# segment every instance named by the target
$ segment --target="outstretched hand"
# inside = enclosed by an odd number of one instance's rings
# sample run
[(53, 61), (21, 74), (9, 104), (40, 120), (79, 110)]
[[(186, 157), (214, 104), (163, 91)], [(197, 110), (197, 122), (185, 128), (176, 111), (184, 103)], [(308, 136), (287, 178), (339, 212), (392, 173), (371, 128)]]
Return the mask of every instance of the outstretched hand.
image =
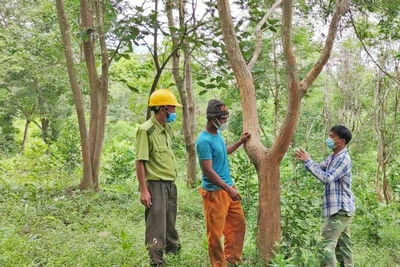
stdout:
[(295, 154), (297, 159), (303, 161), (303, 162), (310, 158), (310, 156), (306, 150), (305, 152), (305, 150), (301, 148), (297, 150), (296, 149)]

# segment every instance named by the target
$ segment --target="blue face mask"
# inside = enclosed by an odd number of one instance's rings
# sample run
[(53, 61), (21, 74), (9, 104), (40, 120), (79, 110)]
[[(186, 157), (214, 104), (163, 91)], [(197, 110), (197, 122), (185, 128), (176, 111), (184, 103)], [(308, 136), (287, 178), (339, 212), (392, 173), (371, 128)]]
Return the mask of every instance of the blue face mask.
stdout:
[(167, 112), (166, 123), (171, 123), (175, 121), (176, 119), (176, 113), (173, 113)]
[(326, 144), (328, 148), (332, 150), (336, 147), (335, 145), (335, 141), (333, 140), (329, 137), (326, 139)]

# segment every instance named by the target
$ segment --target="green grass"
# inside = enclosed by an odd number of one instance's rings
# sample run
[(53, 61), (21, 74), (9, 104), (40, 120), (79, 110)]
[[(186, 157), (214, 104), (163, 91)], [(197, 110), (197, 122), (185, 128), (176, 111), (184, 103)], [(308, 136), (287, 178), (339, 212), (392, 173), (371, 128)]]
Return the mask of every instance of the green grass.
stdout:
[[(1, 212), (0, 241), (0, 266), (148, 266), (148, 258), (144, 243), (144, 207), (140, 204), (136, 181), (129, 180), (119, 185), (103, 186), (101, 191), (97, 193), (89, 192), (82, 192), (65, 187), (53, 188), (43, 188), (40, 183), (30, 184), (15, 184), (10, 181), (2, 181), (0, 188), (0, 208)], [(195, 190), (189, 190), (180, 184), (179, 211), (177, 226), (183, 247), (181, 255), (175, 256), (165, 256), (170, 266), (208, 266), (207, 243), (205, 237), (203, 214), (200, 198)]]
[[(144, 243), (144, 207), (140, 204), (136, 180), (128, 179), (116, 184), (102, 185), (100, 193), (82, 192), (70, 187), (71, 183), (79, 183), (76, 179), (58, 179), (52, 183), (48, 177), (28, 184), (26, 176), (20, 180), (16, 177), (0, 178), (0, 266), (147, 266), (148, 258)], [(191, 266), (196, 267), (209, 266), (202, 204), (197, 189), (188, 189), (183, 181), (178, 181), (179, 199), (177, 226), (183, 247), (181, 254), (174, 256), (166, 255), (168, 266)], [(363, 225), (363, 217), (354, 221), (353, 234), (353, 244), (356, 266), (400, 266), (399, 248), (400, 234), (398, 224), (381, 223), (378, 230), (379, 238), (375, 243), (371, 243), (366, 231), (373, 231), (372, 227), (367, 229)], [(256, 253), (255, 240), (256, 209), (248, 213), (244, 256), (247, 262), (241, 266), (262, 266)], [(308, 262), (316, 262), (311, 248), (304, 247), (302, 257), (309, 257)], [(288, 260), (281, 254), (277, 254), (276, 259), (283, 263), (273, 266), (290, 266)], [(315, 225), (302, 235), (315, 236), (319, 230)], [(289, 259), (292, 266), (313, 266), (298, 263), (293, 259)], [(379, 212), (397, 212), (388, 209)]]

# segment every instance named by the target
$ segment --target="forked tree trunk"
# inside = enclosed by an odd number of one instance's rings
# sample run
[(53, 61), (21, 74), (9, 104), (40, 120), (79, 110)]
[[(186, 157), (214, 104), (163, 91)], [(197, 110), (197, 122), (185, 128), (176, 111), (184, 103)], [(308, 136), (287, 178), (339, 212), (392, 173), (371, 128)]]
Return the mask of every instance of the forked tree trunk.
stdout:
[[(103, 2), (99, 0), (94, 1), (80, 0), (80, 15), (82, 30), (84, 30), (87, 38), (83, 38), (83, 49), (89, 78), (90, 94), (90, 121), (89, 136), (87, 133), (83, 102), (83, 98), (76, 75), (73, 56), (70, 39), (70, 29), (68, 19), (65, 12), (63, 0), (57, 0), (56, 3), (58, 16), (64, 47), (65, 54), (70, 82), (74, 97), (74, 100), (77, 111), (79, 127), (81, 139), (83, 167), (83, 177), (81, 183), (81, 188), (98, 190), (99, 186), (99, 178), (100, 158), (104, 139), (107, 107), (108, 95), (108, 75), (109, 63), (108, 54), (105, 41), (105, 34), (103, 28)], [(95, 40), (99, 40), (101, 55), (101, 78), (98, 76), (95, 57)], [(96, 23), (93, 21), (96, 17)]]
[(68, 72), (71, 88), (73, 92), (75, 107), (77, 111), (78, 120), (81, 142), (82, 155), (83, 171), (83, 176), (81, 184), (81, 188), (92, 188), (93, 186), (92, 173), (90, 157), (89, 143), (86, 124), (82, 93), (79, 86), (74, 63), (74, 58), (71, 46), (70, 35), (70, 28), (67, 15), (66, 14), (63, 0), (56, 0), (57, 13), (61, 32)]
[(259, 123), (257, 114), (255, 92), (251, 68), (247, 66), (241, 52), (233, 24), (228, 0), (217, 0), (218, 8), (223, 36), (227, 51), (229, 61), (234, 73), (240, 93), (243, 115), (243, 129), (252, 133), (252, 137), (245, 144), (246, 151), (256, 168), (259, 180), (259, 204), (257, 238), (257, 248), (261, 257), (266, 265), (271, 256), (275, 244), (280, 241), (281, 234), (280, 213), (280, 192), (279, 171), (280, 163), (289, 146), (294, 134), (300, 109), (300, 102), (304, 94), (320, 73), (329, 58), (337, 31), (337, 27), (342, 15), (347, 9), (349, 0), (337, 0), (324, 47), (320, 57), (313, 67), (307, 74), (305, 78), (300, 82), (298, 78), (296, 61), (293, 50), (293, 45), (291, 37), (292, 21), (292, 0), (282, 0), (283, 15), (282, 20), (282, 42), (287, 70), (287, 77), (288, 102), (284, 119), (279, 132), (270, 149), (265, 148), (261, 143)]
[(23, 139), (21, 143), (20, 149), (21, 153), (24, 149), (26, 145), (28, 138), (29, 127), (31, 122), (32, 122), (31, 118), (34, 113), (36, 108), (36, 104), (34, 105), (33, 106), (30, 112), (26, 111), (22, 105), (17, 101), (16, 100), (17, 104), (18, 105), (20, 110), (24, 115), (26, 120), (25, 123)]
[[(86, 64), (89, 76), (90, 94), (91, 106), (90, 115), (89, 141), (91, 156), (93, 189), (98, 190), (99, 186), (99, 177), (100, 161), (104, 138), (107, 111), (108, 93), (108, 78), (109, 62), (108, 53), (106, 45), (103, 21), (103, 1), (101, 0), (92, 1), (88, 0), (81, 0), (81, 11), (82, 27), (85, 29), (93, 29), (89, 35), (89, 41), (84, 41), (84, 51)], [(97, 70), (95, 56), (95, 40), (99, 41), (101, 57), (101, 76), (99, 77)], [(96, 22), (95, 24), (94, 18), (96, 18)]]

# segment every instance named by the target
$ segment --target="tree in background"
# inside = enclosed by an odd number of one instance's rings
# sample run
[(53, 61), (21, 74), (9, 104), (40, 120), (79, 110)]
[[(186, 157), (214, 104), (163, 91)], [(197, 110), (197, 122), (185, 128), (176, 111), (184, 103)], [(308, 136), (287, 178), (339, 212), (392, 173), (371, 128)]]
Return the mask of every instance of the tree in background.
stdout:
[[(52, 5), (47, 2), (36, 3), (28, 1), (24, 3), (19, 1), (13, 2), (2, 2), (1, 19), (2, 27), (0, 31), (1, 40), (0, 45), (3, 54), (1, 62), (0, 87), (8, 92), (5, 96), (8, 100), (8, 104), (4, 106), (12, 109), (16, 117), (21, 116), (25, 119), (25, 128), (21, 145), (21, 150), (23, 150), (27, 141), (29, 127), (32, 121), (41, 131), (44, 142), (49, 146), (51, 141), (55, 139), (50, 130), (57, 131), (57, 126), (50, 124), (57, 120), (56, 116), (60, 114), (60, 103), (66, 91), (66, 75), (61, 71), (63, 67), (60, 61), (62, 57), (62, 50), (56, 37), (58, 33), (54, 26), (56, 19)], [(20, 12), (22, 8), (27, 8), (27, 12)]]
[(245, 149), (256, 168), (259, 179), (259, 205), (257, 241), (257, 247), (261, 257), (267, 262), (272, 255), (272, 251), (276, 242), (279, 242), (281, 234), (280, 195), (279, 167), (282, 159), (290, 145), (296, 127), (302, 98), (322, 70), (329, 58), (341, 18), (348, 7), (350, 1), (344, 0), (337, 0), (330, 24), (324, 47), (318, 60), (302, 80), (299, 80), (297, 67), (292, 40), (292, 0), (282, 0), (282, 42), (284, 55), (286, 63), (287, 77), (288, 102), (286, 110), (286, 114), (278, 134), (271, 147), (267, 149), (261, 142), (253, 77), (251, 71), (251, 67), (245, 62), (240, 49), (233, 24), (228, 0), (218, 0), (218, 9), (221, 20), (221, 26), (229, 60), (235, 76), (240, 93), (243, 113), (243, 129), (252, 133), (252, 137), (246, 145)]
[[(56, 0), (57, 12), (62, 39), (70, 82), (74, 97), (74, 101), (77, 112), (82, 149), (83, 177), (81, 183), (81, 188), (98, 190), (99, 186), (99, 174), (100, 160), (104, 137), (108, 97), (108, 74), (110, 61), (106, 43), (106, 28), (104, 24), (104, 20), (106, 4), (100, 0), (96, 1), (80, 0), (80, 23), (83, 51), (89, 79), (90, 97), (90, 109), (89, 134), (87, 130), (82, 92), (77, 76), (71, 40), (71, 29), (63, 0)], [(100, 55), (101, 75), (99, 75), (97, 68), (96, 43), (99, 43)]]
[[(195, 7), (191, 6), (190, 12), (187, 10), (185, 1), (165, 1), (165, 7), (159, 5), (159, 0), (154, 0), (154, 5), (152, 10), (146, 14), (146, 1), (144, 1), (142, 6), (135, 6), (136, 12), (133, 20), (139, 33), (133, 42), (137, 45), (145, 46), (150, 53), (153, 59), (155, 68), (155, 75), (149, 93), (150, 96), (158, 86), (161, 76), (170, 63), (172, 66), (172, 72), (175, 83), (170, 84), (168, 87), (175, 85), (177, 87), (183, 107), (183, 121), (182, 128), (186, 147), (187, 157), (187, 185), (192, 186), (196, 180), (196, 164), (195, 141), (196, 120), (192, 77), (191, 60), (194, 50), (199, 49), (200, 42), (196, 38), (196, 30), (204, 24), (201, 19), (197, 21), (195, 15)], [(163, 20), (163, 10), (166, 14), (167, 26)], [(146, 36), (151, 37), (152, 44), (150, 44)], [(147, 109), (147, 119), (150, 115), (150, 109)], [(161, 43), (159, 39), (161, 34), (163, 39)], [(191, 47), (191, 42), (198, 44)], [(183, 53), (183, 59), (180, 58)]]
[[(388, 205), (392, 200), (392, 190), (389, 184), (388, 177), (391, 170), (397, 167), (397, 164), (392, 160), (396, 150), (396, 136), (399, 126), (398, 118), (399, 106), (399, 91), (400, 81), (399, 68), (400, 56), (399, 52), (400, 40), (400, 22), (399, 18), (400, 12), (398, 8), (400, 1), (396, 0), (387, 2), (380, 2), (369, 1), (358, 3), (357, 7), (350, 17), (354, 31), (368, 57), (369, 61), (373, 63), (376, 68), (376, 73), (374, 93), (374, 110), (373, 114), (374, 126), (377, 142), (377, 165), (375, 175), (375, 191), (379, 202), (383, 202), (383, 198)], [(370, 17), (376, 18), (372, 21)]]
[[(182, 127), (186, 144), (187, 166), (186, 170), (187, 176), (186, 180), (189, 187), (193, 186), (196, 180), (196, 168), (197, 162), (195, 146), (195, 137), (196, 123), (194, 97), (192, 77), (191, 60), (191, 48), (189, 42), (183, 38), (182, 43), (182, 49), (174, 51), (172, 55), (172, 70), (176, 86), (177, 86), (183, 108), (183, 122)], [(188, 27), (187, 22), (194, 18), (194, 12), (193, 8), (191, 14), (187, 14), (186, 1), (180, 0), (175, 4), (170, 0), (166, 0), (166, 6), (169, 29), (170, 29), (173, 47), (178, 47), (180, 36), (179, 32), (184, 32)], [(178, 11), (178, 17), (179, 25), (175, 25), (174, 11)], [(182, 71), (181, 73), (180, 60), (181, 50), (183, 53), (183, 64)]]

